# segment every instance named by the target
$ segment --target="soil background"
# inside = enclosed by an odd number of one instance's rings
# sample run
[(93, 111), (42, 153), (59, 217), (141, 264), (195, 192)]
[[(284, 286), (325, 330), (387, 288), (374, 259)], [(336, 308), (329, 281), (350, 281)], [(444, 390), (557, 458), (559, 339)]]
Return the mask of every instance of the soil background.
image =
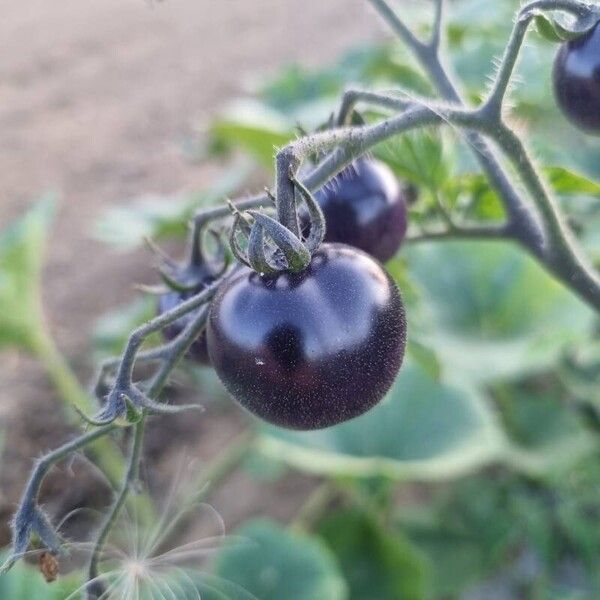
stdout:
[[(50, 236), (43, 278), (43, 299), (52, 333), (83, 380), (91, 374), (91, 331), (97, 316), (134, 297), (133, 283), (153, 280), (150, 257), (142, 251), (120, 255), (92, 238), (93, 225), (107, 207), (127, 202), (146, 193), (172, 193), (199, 189), (220, 171), (215, 165), (191, 164), (181, 152), (181, 141), (193, 135), (195, 125), (208, 119), (229, 99), (242, 93), (251, 79), (267, 75), (290, 61), (314, 66), (331, 60), (346, 48), (382, 36), (382, 26), (362, 0), (167, 0), (158, 3), (141, 0), (29, 0), (25, 2), (0, 1), (0, 228), (21, 214), (43, 193), (53, 189), (60, 197), (59, 210)], [(57, 413), (58, 401), (40, 366), (20, 353), (10, 351), (0, 354), (0, 425), (7, 431), (6, 446), (0, 469), (0, 547), (8, 541), (7, 521), (22, 490), (34, 457), (66, 440), (72, 434)], [(146, 469), (158, 490), (163, 489), (184, 455), (198, 459), (200, 464), (219, 456), (246, 421), (240, 410), (216, 408), (199, 417), (167, 418), (152, 426), (148, 440)], [(210, 499), (229, 529), (252, 514), (289, 520), (314, 485), (310, 478), (290, 474), (271, 484), (255, 480), (240, 470)], [(59, 467), (50, 477), (43, 496), (51, 513), (58, 515), (83, 504), (103, 505), (109, 496), (88, 469), (75, 464)]]

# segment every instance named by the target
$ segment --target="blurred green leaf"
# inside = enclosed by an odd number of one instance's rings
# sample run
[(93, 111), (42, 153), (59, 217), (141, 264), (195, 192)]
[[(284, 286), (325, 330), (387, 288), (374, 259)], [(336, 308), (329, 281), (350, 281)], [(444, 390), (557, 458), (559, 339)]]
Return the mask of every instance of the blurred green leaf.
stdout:
[[(9, 572), (0, 577), (0, 598), (8, 600), (63, 600), (76, 591), (83, 583), (81, 574), (77, 572), (60, 578), (56, 582), (46, 583), (41, 574), (32, 567), (20, 560)], [(0, 553), (0, 565), (6, 559)]]
[(448, 180), (440, 191), (440, 195), (443, 197), (450, 209), (460, 209), (466, 218), (477, 220), (494, 221), (501, 221), (505, 214), (502, 203), (495, 191), (491, 188), (488, 179), (481, 173), (466, 173), (456, 175)]
[(398, 533), (386, 531), (370, 517), (356, 509), (337, 512), (323, 520), (318, 527), (318, 533), (326, 542), (336, 556), (349, 585), (350, 592), (349, 600), (421, 600), (428, 597), (428, 564), (424, 557), (408, 540)]
[(433, 350), (429, 347), (412, 338), (408, 340), (407, 351), (408, 355), (426, 371), (430, 377), (437, 380), (440, 378), (442, 371), (442, 367), (437, 356)]
[(505, 378), (542, 370), (554, 364), (560, 354), (569, 344), (586, 339), (594, 320), (593, 312), (570, 292), (550, 276), (531, 258), (509, 243), (448, 241), (415, 245), (406, 249), (404, 255), (408, 263), (411, 277), (422, 289), (418, 310), (423, 315), (413, 323), (418, 340), (433, 348), (446, 371), (471, 382)]
[(595, 409), (600, 419), (600, 383), (600, 339), (593, 338), (569, 350), (562, 359), (557, 373), (561, 381), (573, 396), (579, 400), (590, 403)]
[(337, 103), (344, 88), (351, 84), (364, 85), (375, 84), (382, 85), (386, 84), (400, 86), (421, 96), (432, 95), (432, 88), (426, 77), (411, 63), (406, 60), (406, 56), (395, 43), (384, 43), (350, 49), (332, 64), (316, 70), (310, 70), (297, 65), (291, 65), (283, 70), (280, 75), (262, 85), (258, 91), (259, 97), (268, 105), (284, 114), (296, 113), (298, 109), (321, 98), (330, 98)]
[(588, 195), (600, 197), (600, 184), (591, 180), (583, 174), (577, 173), (565, 167), (557, 166), (544, 167), (544, 172), (549, 179), (552, 187), (557, 194), (564, 195)]
[(556, 26), (555, 22), (542, 12), (536, 15), (534, 19), (536, 27), (540, 35), (545, 39), (551, 42), (560, 43), (564, 40), (559, 30)]
[(573, 406), (568, 406), (568, 398), (561, 398), (557, 389), (541, 391), (527, 390), (514, 386), (505, 390), (504, 400), (501, 401), (502, 412), (509, 434), (520, 444), (525, 447), (538, 447), (550, 446), (560, 443), (561, 439), (568, 439), (570, 447), (574, 450), (582, 444), (587, 444), (591, 449), (600, 447), (600, 442), (595, 442), (594, 437), (585, 427)]
[(120, 306), (101, 316), (94, 325), (93, 336), (94, 345), (102, 354), (113, 356), (118, 355), (123, 349), (131, 332), (137, 327), (148, 321), (156, 315), (157, 307), (157, 298), (149, 294), (144, 294), (129, 303)]
[(261, 453), (251, 452), (246, 458), (242, 465), (244, 471), (250, 475), (254, 479), (259, 481), (272, 482), (278, 481), (283, 476), (288, 473), (285, 464)]
[(0, 233), (0, 347), (15, 345), (32, 352), (34, 344), (33, 340), (40, 325), (41, 314), (40, 299), (40, 279), (44, 256), (44, 247), (48, 230), (54, 211), (54, 198), (49, 196), (43, 199), (21, 218)]
[(276, 149), (282, 146), (295, 137), (295, 133), (288, 120), (282, 117), (276, 112), (256, 101), (239, 101), (211, 125), (209, 146), (221, 150), (242, 149), (265, 167), (273, 168)]
[(500, 458), (504, 447), (504, 439), (483, 397), (474, 389), (433, 379), (425, 369), (408, 358), (405, 362), (394, 385), (384, 401), (360, 417), (331, 428), (309, 432), (293, 432), (270, 426), (264, 426), (260, 447), (267, 454), (309, 472), (360, 477), (380, 476), (396, 479), (430, 480), (443, 479), (466, 473)]
[(97, 238), (127, 252), (140, 245), (145, 237), (157, 240), (168, 238), (184, 238), (188, 230), (188, 222), (196, 211), (209, 206), (236, 192), (248, 176), (249, 168), (247, 164), (232, 169), (225, 175), (217, 180), (210, 188), (199, 192), (172, 196), (166, 195), (147, 195), (130, 201), (123, 205), (110, 208), (95, 225), (94, 233)]
[(508, 513), (503, 480), (492, 482), (479, 476), (459, 482), (445, 491), (438, 491), (426, 506), (419, 508), (420, 515), (409, 510), (399, 510), (397, 516), (402, 529), (413, 543), (428, 557), (433, 568), (431, 580), (434, 586), (434, 597), (454, 596), (485, 575), (490, 569), (504, 560), (518, 536), (519, 529), (513, 517)]
[(411, 132), (378, 145), (374, 150), (374, 154), (389, 165), (396, 175), (402, 179), (431, 190), (437, 190), (444, 182), (448, 178), (451, 167), (449, 154), (444, 147), (444, 143), (438, 130), (430, 129), (425, 129), (415, 132)]
[[(347, 589), (334, 558), (324, 545), (316, 538), (288, 532), (273, 522), (265, 520), (257, 520), (244, 525), (236, 533), (237, 538), (219, 552), (215, 566), (215, 575), (226, 581), (233, 583), (260, 600), (315, 600), (319, 599), (336, 600), (343, 600), (347, 598)], [(228, 600), (234, 600), (237, 596), (227, 595)]]

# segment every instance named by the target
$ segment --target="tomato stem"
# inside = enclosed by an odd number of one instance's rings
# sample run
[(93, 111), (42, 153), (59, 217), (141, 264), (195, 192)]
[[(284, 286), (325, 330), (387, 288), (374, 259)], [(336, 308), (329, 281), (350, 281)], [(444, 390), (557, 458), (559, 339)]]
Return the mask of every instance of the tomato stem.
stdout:
[[(69, 422), (74, 425), (81, 425), (80, 420), (73, 408), (86, 412), (94, 411), (96, 407), (90, 396), (81, 386), (66, 359), (57, 347), (44, 322), (35, 329), (35, 334), (31, 342), (37, 357), (41, 360), (48, 375), (63, 401), (63, 411)], [(122, 454), (110, 440), (104, 439), (93, 443), (90, 448), (97, 461), (112, 483), (120, 481), (124, 470)]]

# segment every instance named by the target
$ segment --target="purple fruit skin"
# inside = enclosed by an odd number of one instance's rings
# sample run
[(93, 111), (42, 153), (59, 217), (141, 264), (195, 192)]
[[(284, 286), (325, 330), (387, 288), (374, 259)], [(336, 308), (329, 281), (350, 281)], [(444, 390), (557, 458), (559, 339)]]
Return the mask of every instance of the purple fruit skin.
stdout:
[(387, 165), (379, 161), (361, 157), (350, 167), (346, 169), (325, 186), (316, 192), (315, 197), (323, 210), (326, 220), (327, 230), (325, 241), (332, 243), (343, 243), (361, 249), (384, 263), (395, 255), (405, 236), (407, 227), (407, 204), (405, 195), (397, 179)]
[(594, 28), (577, 40), (564, 43), (557, 54), (554, 65), (553, 76), (554, 91), (557, 102), (563, 113), (570, 122), (585, 132), (596, 135), (600, 134), (600, 26), (598, 23)]
[(246, 267), (221, 285), (211, 304), (207, 326), (208, 348), (215, 371), (233, 398), (253, 414), (268, 422), (290, 429), (307, 430), (328, 427), (362, 414), (378, 403), (393, 383), (402, 362), (406, 343), (406, 320), (403, 304), (397, 287), (378, 261), (358, 249), (339, 244), (322, 244), (305, 270), (296, 274), (284, 272), (271, 278), (261, 277)]

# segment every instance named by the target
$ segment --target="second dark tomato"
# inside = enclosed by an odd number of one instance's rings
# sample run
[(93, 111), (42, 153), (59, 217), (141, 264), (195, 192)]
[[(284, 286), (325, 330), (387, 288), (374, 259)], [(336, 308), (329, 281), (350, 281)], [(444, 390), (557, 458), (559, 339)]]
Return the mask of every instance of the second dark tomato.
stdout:
[(563, 44), (558, 53), (554, 64), (553, 79), (555, 95), (558, 103), (564, 115), (576, 126), (588, 134), (600, 135), (600, 23), (580, 38)]
[(315, 196), (325, 214), (327, 231), (325, 241), (345, 244), (361, 249), (382, 262), (389, 260), (397, 251), (405, 237), (407, 226), (407, 205), (405, 195), (397, 179), (387, 165), (379, 161), (366, 158), (361, 158), (334, 178), (325, 186), (316, 192)]

